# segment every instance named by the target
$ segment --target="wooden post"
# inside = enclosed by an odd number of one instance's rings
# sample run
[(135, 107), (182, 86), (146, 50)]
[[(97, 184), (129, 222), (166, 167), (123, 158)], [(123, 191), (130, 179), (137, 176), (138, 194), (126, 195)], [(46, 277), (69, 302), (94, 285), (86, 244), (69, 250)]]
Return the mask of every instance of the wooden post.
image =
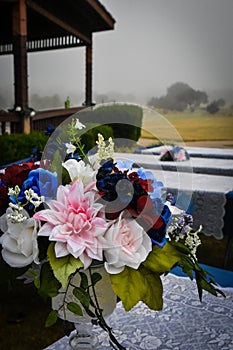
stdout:
[(13, 44), (14, 66), (14, 83), (15, 103), (15, 107), (21, 107), (22, 113), (22, 120), (21, 127), (19, 131), (22, 132), (30, 133), (30, 116), (24, 114), (23, 110), (28, 110), (28, 82), (27, 59), (27, 49), (26, 45), (27, 41), (27, 15), (26, 0), (19, 0), (13, 4)]
[(93, 105), (92, 98), (92, 41), (91, 39), (91, 44), (87, 45), (86, 48), (86, 88), (85, 105), (87, 106), (89, 106)]

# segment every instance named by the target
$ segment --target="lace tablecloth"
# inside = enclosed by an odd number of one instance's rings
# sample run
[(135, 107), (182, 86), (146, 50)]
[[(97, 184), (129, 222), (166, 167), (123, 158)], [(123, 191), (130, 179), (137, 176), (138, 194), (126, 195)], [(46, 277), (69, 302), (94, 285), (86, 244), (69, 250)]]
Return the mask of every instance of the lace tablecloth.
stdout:
[(169, 189), (166, 191), (175, 194), (179, 193), (180, 195), (185, 194), (191, 199), (193, 208), (192, 214), (194, 223), (193, 227), (196, 231), (202, 225), (202, 232), (207, 236), (212, 236), (217, 239), (222, 239), (224, 235), (223, 234), (225, 207), (227, 201), (225, 193), (211, 191), (195, 190), (191, 193), (188, 191), (184, 191), (180, 190), (179, 192), (175, 189)]
[[(125, 346), (127, 350), (215, 350), (219, 349), (224, 350), (229, 350), (233, 349), (233, 289), (223, 289), (227, 297), (216, 297), (204, 292), (202, 304), (199, 301), (195, 283), (186, 278), (179, 277), (170, 274), (164, 278), (164, 307), (162, 311), (158, 312), (151, 311), (147, 307), (140, 303), (129, 312), (125, 312), (120, 302), (113, 314), (108, 318), (108, 322), (114, 330), (117, 338), (120, 343)], [(96, 327), (94, 331), (98, 334), (100, 344), (97, 350), (113, 349), (109, 346), (106, 334)], [(49, 350), (69, 350), (68, 338), (64, 337), (57, 342), (45, 349)]]

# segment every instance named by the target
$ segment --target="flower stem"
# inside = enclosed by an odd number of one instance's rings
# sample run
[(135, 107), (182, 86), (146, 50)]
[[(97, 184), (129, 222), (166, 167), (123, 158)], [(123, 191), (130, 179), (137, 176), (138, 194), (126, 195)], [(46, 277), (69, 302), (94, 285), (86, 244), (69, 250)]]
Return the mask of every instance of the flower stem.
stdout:
[(100, 308), (94, 285), (91, 270), (91, 268), (88, 268), (89, 272), (91, 281), (91, 287), (93, 292), (94, 300), (95, 313), (97, 318), (98, 324), (102, 329), (108, 333), (110, 339), (109, 343), (114, 349), (125, 350), (127, 349), (119, 343), (115, 337), (112, 332), (112, 328), (107, 324), (102, 314), (103, 310)]

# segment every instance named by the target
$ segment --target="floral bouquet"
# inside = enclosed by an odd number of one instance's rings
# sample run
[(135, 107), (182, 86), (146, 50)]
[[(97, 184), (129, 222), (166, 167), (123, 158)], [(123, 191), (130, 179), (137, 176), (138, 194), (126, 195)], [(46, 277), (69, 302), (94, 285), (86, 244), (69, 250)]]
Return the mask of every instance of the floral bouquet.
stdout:
[[(79, 286), (75, 286), (73, 293), (77, 301), (67, 302), (67, 310), (82, 317), (84, 311), (108, 333), (111, 345), (120, 349), (125, 349), (115, 338), (112, 330), (107, 324), (103, 316), (103, 311), (99, 305), (95, 290), (102, 276), (92, 272), (92, 265), (102, 263), (109, 277), (114, 292), (122, 302), (126, 311), (132, 309), (140, 300), (153, 310), (161, 310), (163, 306), (163, 288), (161, 276), (167, 274), (175, 266), (180, 266), (191, 279), (195, 278), (200, 298), (204, 289), (216, 296), (219, 292), (210, 276), (199, 266), (195, 253), (200, 241), (197, 233), (192, 230), (192, 217), (172, 205), (170, 196), (165, 196), (163, 184), (154, 177), (152, 173), (141, 168), (134, 168), (132, 161), (115, 160), (114, 144), (111, 138), (107, 141), (99, 133), (96, 154), (85, 154), (79, 133), (85, 126), (77, 119), (73, 119), (68, 127), (69, 141), (64, 143), (57, 138), (53, 161), (46, 159), (40, 162), (9, 166), (0, 175), (1, 216), (0, 221), (2, 252), (2, 264), (6, 264), (15, 270), (16, 274), (34, 282), (41, 296), (53, 298), (63, 291), (72, 283), (72, 277), (78, 273), (81, 277)], [(46, 326), (54, 325), (59, 315), (59, 310), (52, 310), (47, 319)], [(56, 168), (58, 162), (62, 168), (60, 185)], [(64, 161), (60, 158), (61, 153), (66, 155)], [(86, 278), (89, 272), (91, 279)]]

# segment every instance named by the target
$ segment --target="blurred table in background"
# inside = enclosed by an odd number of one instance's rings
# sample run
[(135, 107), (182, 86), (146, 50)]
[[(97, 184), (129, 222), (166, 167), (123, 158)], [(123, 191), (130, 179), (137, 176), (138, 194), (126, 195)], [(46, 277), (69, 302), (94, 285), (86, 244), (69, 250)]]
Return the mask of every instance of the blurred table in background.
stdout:
[[(190, 156), (190, 157), (194, 158), (196, 157), (221, 159), (233, 159), (233, 148), (229, 148), (199, 147), (192, 147), (184, 145), (183, 146)], [(137, 153), (148, 154), (160, 155), (162, 151), (163, 151), (170, 147), (169, 145), (163, 145), (161, 146), (155, 146), (139, 148), (136, 151)]]

